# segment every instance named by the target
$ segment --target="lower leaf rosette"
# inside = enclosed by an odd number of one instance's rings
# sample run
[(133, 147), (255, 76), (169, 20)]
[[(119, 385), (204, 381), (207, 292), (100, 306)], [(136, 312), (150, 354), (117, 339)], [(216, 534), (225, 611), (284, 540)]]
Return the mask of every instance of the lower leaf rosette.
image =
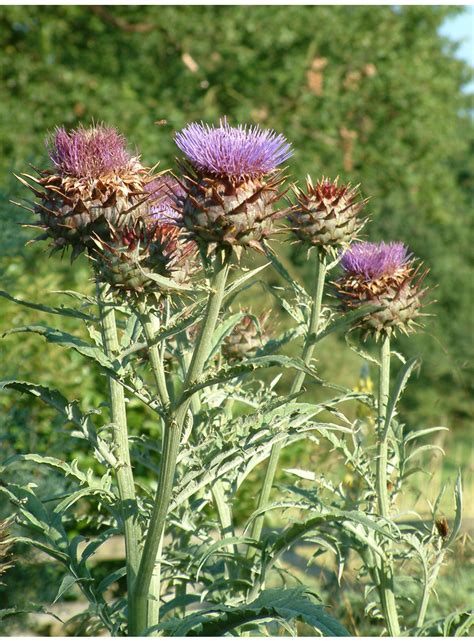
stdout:
[(421, 311), (424, 297), (428, 289), (422, 285), (428, 270), (417, 264), (403, 243), (376, 243), (363, 242), (354, 244), (342, 255), (341, 264), (345, 274), (333, 284), (343, 311), (347, 312), (369, 305), (381, 308), (356, 321), (356, 326), (362, 329), (365, 336), (373, 335), (376, 339), (383, 335), (393, 335), (398, 331), (408, 334), (420, 326), (419, 317), (423, 315)]

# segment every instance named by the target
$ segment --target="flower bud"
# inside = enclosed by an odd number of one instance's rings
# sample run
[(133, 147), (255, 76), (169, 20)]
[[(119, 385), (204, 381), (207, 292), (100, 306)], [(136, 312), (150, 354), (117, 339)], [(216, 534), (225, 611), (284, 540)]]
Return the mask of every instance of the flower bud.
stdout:
[(323, 177), (315, 186), (308, 175), (306, 184), (306, 191), (294, 186), (293, 191), (296, 197), (296, 205), (289, 218), (294, 233), (298, 239), (311, 246), (317, 246), (328, 251), (336, 249), (348, 244), (355, 239), (367, 220), (361, 219), (358, 215), (368, 201), (359, 197), (358, 187), (353, 187), (349, 184), (338, 186), (338, 177), (333, 181)]
[(222, 353), (225, 358), (230, 361), (236, 361), (254, 357), (259, 349), (261, 349), (269, 337), (266, 325), (270, 315), (270, 311), (258, 316), (258, 323), (251, 314), (245, 315), (236, 325), (233, 330), (224, 340), (222, 346)]

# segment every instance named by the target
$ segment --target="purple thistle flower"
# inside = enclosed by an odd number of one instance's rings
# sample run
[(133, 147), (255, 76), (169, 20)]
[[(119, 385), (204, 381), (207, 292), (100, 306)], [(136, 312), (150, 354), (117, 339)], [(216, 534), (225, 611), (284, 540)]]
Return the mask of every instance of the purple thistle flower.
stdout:
[(241, 179), (261, 176), (272, 171), (291, 156), (293, 152), (290, 145), (282, 134), (277, 134), (272, 130), (263, 130), (257, 125), (253, 126), (241, 125), (237, 127), (231, 127), (225, 118), (220, 120), (219, 127), (210, 126), (203, 123), (192, 123), (176, 134), (175, 141), (180, 150), (187, 156), (193, 166), (199, 171), (213, 175), (235, 179)]
[(362, 276), (368, 280), (375, 280), (379, 278), (392, 275), (398, 270), (407, 264), (411, 256), (406, 246), (402, 242), (382, 243), (359, 242), (354, 244), (347, 250), (344, 253), (341, 260), (341, 265), (346, 272), (356, 276)]
[(152, 220), (157, 223), (164, 223), (177, 224), (181, 223), (183, 218), (182, 209), (186, 193), (180, 183), (174, 177), (167, 175), (163, 175), (147, 184), (146, 190), (152, 194), (151, 197), (152, 203), (150, 208)]
[(126, 148), (126, 140), (116, 129), (102, 125), (96, 125), (86, 128), (81, 125), (76, 129), (68, 132), (62, 127), (57, 128), (53, 137), (46, 142), (51, 160), (61, 175), (69, 175), (78, 178), (97, 178), (114, 173), (119, 173), (129, 167), (133, 158)]

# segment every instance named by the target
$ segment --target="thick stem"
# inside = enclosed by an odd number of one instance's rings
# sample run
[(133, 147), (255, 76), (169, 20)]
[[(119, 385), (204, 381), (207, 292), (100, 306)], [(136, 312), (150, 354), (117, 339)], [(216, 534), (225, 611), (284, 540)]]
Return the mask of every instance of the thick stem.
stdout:
[[(147, 628), (158, 623), (158, 618), (151, 620), (147, 613), (150, 587), (158, 551), (165, 527), (167, 514), (171, 498), (182, 429), (191, 400), (190, 397), (182, 402), (178, 401), (177, 406), (165, 422), (162, 458), (156, 496), (138, 572), (134, 599), (137, 616), (134, 635), (143, 635)], [(214, 274), (205, 315), (184, 385), (184, 391), (201, 373), (211, 347), (214, 332), (224, 293), (225, 285), (230, 264), (228, 252), (219, 252), (215, 255)], [(156, 614), (156, 603), (151, 610)], [(154, 597), (160, 598), (159, 594)]]
[[(302, 354), (302, 358), (306, 366), (309, 366), (314, 352), (321, 311), (322, 300), (327, 270), (326, 259), (324, 255), (320, 250), (316, 250), (316, 273), (313, 287), (312, 298), (312, 305), (308, 328)], [(271, 491), (279, 461), (280, 452), (284, 445), (284, 440), (272, 446), (271, 452), (268, 461), (264, 479), (256, 509), (264, 509), (268, 504)], [(263, 514), (254, 520), (253, 526), (251, 532), (251, 537), (257, 540), (260, 538), (265, 516)], [(300, 371), (295, 378), (290, 391), (290, 394), (298, 393), (301, 389), (305, 379), (305, 373)], [(248, 557), (253, 556), (254, 552), (253, 548), (249, 548), (248, 553)]]
[[(138, 512), (133, 475), (130, 458), (125, 400), (123, 387), (111, 377), (108, 377), (109, 395), (113, 440), (115, 447), (115, 455), (117, 459), (116, 475), (120, 501), (120, 511), (124, 527), (127, 574), (127, 584), (129, 604), (129, 626), (133, 627), (132, 623), (134, 616), (132, 600), (139, 564), (140, 552), (139, 547), (141, 535), (140, 527), (137, 520)], [(119, 350), (119, 346), (114, 309), (111, 303), (111, 297), (106, 294), (104, 287), (98, 285), (97, 289), (101, 323), (104, 351), (110, 358), (114, 358)]]
[[(144, 303), (139, 306), (140, 319), (145, 335), (151, 367), (156, 386), (159, 399), (164, 409), (167, 409), (170, 401), (166, 381), (161, 350), (154, 342), (159, 323), (150, 310), (149, 311)], [(159, 619), (161, 584), (161, 552), (163, 541), (163, 535), (162, 533), (159, 543), (153, 571), (150, 583), (149, 596), (147, 603), (147, 627), (152, 627)]]
[[(390, 373), (390, 336), (384, 336), (380, 352), (380, 370), (378, 392), (378, 441), (376, 471), (376, 485), (378, 510), (381, 517), (388, 519), (390, 514), (390, 508), (387, 484), (387, 474), (388, 430), (385, 429), (386, 411), (389, 395)], [(382, 609), (390, 636), (400, 636), (400, 630), (393, 584), (393, 563), (390, 545), (386, 545), (386, 561), (381, 561), (379, 590)]]

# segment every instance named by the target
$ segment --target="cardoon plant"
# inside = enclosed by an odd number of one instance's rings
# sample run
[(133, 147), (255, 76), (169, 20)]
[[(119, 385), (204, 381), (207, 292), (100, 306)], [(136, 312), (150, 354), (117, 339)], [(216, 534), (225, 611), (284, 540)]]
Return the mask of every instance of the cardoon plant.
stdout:
[[(283, 178), (277, 169), (292, 153), (283, 135), (249, 126), (231, 127), (224, 118), (217, 127), (194, 123), (177, 134), (176, 142), (187, 158), (181, 165), (182, 173), (154, 175), (126, 150), (124, 138), (106, 126), (57, 131), (50, 145), (51, 167), (30, 178), (35, 199), (33, 209), (54, 249), (70, 247), (73, 257), (86, 250), (97, 285), (97, 298), (74, 293), (81, 307), (48, 307), (0, 294), (11, 301), (45, 313), (81, 321), (86, 327), (81, 337), (42, 324), (16, 328), (11, 332), (35, 332), (50, 342), (76, 351), (108, 378), (108, 403), (83, 411), (77, 401), (69, 401), (57, 390), (18, 379), (0, 382), (0, 389), (14, 389), (42, 399), (73, 427), (71, 439), (81, 439), (95, 456), (95, 466), (33, 453), (16, 455), (2, 462), (0, 489), (15, 507), (23, 541), (43, 550), (66, 570), (57, 598), (75, 584), (89, 604), (82, 616), (87, 634), (188, 636), (275, 632), (278, 623), (295, 635), (300, 620), (322, 635), (343, 636), (349, 632), (324, 608), (313, 591), (279, 563), (280, 557), (301, 539), (312, 543), (315, 556), (329, 550), (338, 565), (333, 577), (336, 591), (352, 551), (362, 559), (358, 577), (366, 589), (366, 609), (390, 634), (425, 634), (428, 603), (443, 558), (460, 529), (461, 483), (456, 484), (456, 517), (451, 525), (435, 503), (427, 532), (403, 522), (395, 504), (406, 480), (416, 472), (411, 463), (426, 447), (412, 444), (439, 427), (407, 432), (397, 416), (397, 402), (416, 361), (405, 362), (393, 389), (389, 391), (390, 339), (398, 331), (414, 331), (421, 313), (423, 271), (401, 243), (353, 243), (365, 222), (359, 215), (365, 203), (355, 188), (326, 179), (307, 183), (307, 192), (294, 188), (296, 198), (290, 207), (279, 208)], [(381, 340), (378, 399), (373, 397), (370, 384), (352, 391), (324, 379), (324, 364), (313, 363), (314, 346), (327, 335), (362, 328), (363, 337)], [(302, 440), (308, 445), (325, 439), (341, 457), (341, 470), (330, 469), (325, 475), (297, 468), (285, 470), (297, 480), (279, 488), (281, 498), (270, 504), (269, 498), (282, 447)], [(311, 294), (292, 278), (267, 243), (279, 219), (288, 214), (292, 239), (314, 259)], [(280, 333), (269, 310), (259, 315), (246, 308), (235, 313), (230, 307), (243, 290), (259, 282), (259, 273), (272, 265), (285, 286), (264, 285), (290, 315), (293, 325)], [(18, 463), (41, 465), (64, 474), (66, 491), (52, 496), (32, 482), (22, 486), (6, 475)], [(125, 565), (99, 581), (91, 561), (96, 550), (115, 533), (125, 538)], [(415, 616), (405, 623), (398, 577), (407, 563), (409, 575), (416, 561), (422, 566)], [(267, 466), (257, 505), (241, 529), (235, 513), (244, 483), (256, 494), (252, 471), (263, 462)], [(270, 262), (251, 271), (242, 269), (238, 259), (229, 278), (233, 257), (250, 248), (265, 252)], [(326, 274), (340, 262), (344, 273), (334, 284), (339, 307), (322, 307)], [(139, 402), (153, 419), (153, 432), (144, 421), (136, 434), (126, 422), (131, 401)], [(299, 400), (304, 380), (310, 379), (331, 395), (319, 403)], [(70, 530), (87, 504), (94, 533), (87, 542)], [(280, 510), (282, 527), (277, 531), (262, 530), (263, 518), (269, 510)], [(303, 337), (302, 358), (276, 353)], [(110, 596), (109, 586), (125, 575), (128, 587), (124, 596)], [(288, 368), (295, 374), (288, 394), (281, 385), (281, 374)], [(343, 412), (346, 402), (359, 404), (354, 421)], [(349, 487), (334, 476), (336, 472), (359, 479)], [(269, 382), (258, 373), (278, 367), (277, 375)]]
[[(310, 309), (302, 355), (304, 364), (309, 366), (313, 357), (315, 345), (321, 332), (320, 326), (322, 303), (327, 272), (336, 263), (328, 264), (328, 259), (343, 247), (347, 247), (355, 238), (366, 222), (358, 216), (368, 200), (361, 199), (357, 187), (352, 188), (350, 184), (338, 184), (338, 177), (333, 181), (324, 177), (314, 185), (309, 174), (306, 181), (306, 192), (294, 185), (293, 190), (297, 202), (288, 216), (292, 232), (296, 237), (296, 241), (305, 249), (314, 253), (315, 272), (313, 276), (312, 295), (309, 303)], [(268, 463), (264, 481), (258, 502), (258, 508), (263, 509), (267, 506), (283, 443), (274, 445)], [(295, 378), (291, 388), (291, 394), (299, 394), (306, 378), (304, 372), (299, 372)], [(255, 520), (252, 531), (254, 537), (259, 538), (263, 524), (263, 516)]]

